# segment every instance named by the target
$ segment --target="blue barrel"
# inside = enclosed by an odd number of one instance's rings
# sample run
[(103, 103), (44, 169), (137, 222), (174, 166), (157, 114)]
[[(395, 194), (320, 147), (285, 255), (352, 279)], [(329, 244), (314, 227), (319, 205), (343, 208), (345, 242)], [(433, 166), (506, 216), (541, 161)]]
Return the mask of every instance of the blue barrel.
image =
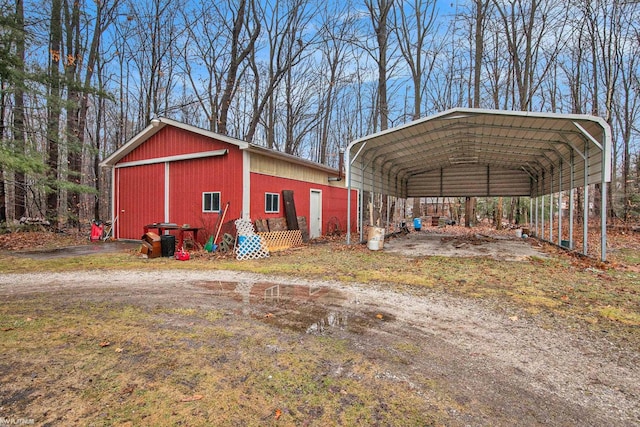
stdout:
[(414, 230), (416, 231), (420, 231), (421, 229), (421, 218), (414, 218), (413, 222), (414, 224)]

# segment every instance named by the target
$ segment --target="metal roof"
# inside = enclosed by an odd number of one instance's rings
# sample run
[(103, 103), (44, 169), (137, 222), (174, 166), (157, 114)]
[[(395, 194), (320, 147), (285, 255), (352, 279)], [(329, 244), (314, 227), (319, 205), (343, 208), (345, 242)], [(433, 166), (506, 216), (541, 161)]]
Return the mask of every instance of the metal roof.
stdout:
[(106, 167), (115, 167), (121, 159), (148, 140), (166, 126), (171, 126), (209, 138), (231, 144), (236, 146), (242, 150), (285, 161), (321, 171), (330, 175), (339, 175), (339, 170), (319, 163), (304, 159), (294, 155), (289, 154), (246, 142), (238, 139), (164, 117), (159, 117), (151, 120), (151, 123), (117, 150), (101, 162), (99, 166)]
[(456, 108), (361, 138), (350, 143), (346, 153), (347, 181), (351, 187), (398, 197), (517, 196), (539, 196), (590, 184), (611, 182), (611, 137), (609, 125), (601, 118), (593, 116), (478, 109)]

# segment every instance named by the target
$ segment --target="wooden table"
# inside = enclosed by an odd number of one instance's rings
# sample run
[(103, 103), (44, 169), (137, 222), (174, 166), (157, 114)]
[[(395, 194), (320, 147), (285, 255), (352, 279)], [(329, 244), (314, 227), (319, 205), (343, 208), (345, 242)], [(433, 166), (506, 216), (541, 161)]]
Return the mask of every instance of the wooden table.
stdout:
[(197, 242), (197, 232), (202, 228), (194, 227), (190, 227), (178, 226), (177, 224), (167, 223), (154, 223), (152, 224), (148, 224), (143, 227), (145, 234), (153, 229), (157, 229), (159, 235), (163, 235), (165, 231), (176, 230), (178, 231), (177, 238), (177, 245), (178, 249), (183, 248), (184, 234), (186, 232), (190, 232), (193, 234), (193, 238), (194, 242)]

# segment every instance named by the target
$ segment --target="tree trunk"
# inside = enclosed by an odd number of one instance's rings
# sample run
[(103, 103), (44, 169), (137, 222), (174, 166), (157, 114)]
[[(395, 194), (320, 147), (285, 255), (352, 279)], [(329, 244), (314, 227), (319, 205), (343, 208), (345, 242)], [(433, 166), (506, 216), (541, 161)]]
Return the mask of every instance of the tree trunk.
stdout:
[[(484, 26), (486, 19), (486, 13), (489, 1), (487, 0), (475, 0), (475, 44), (474, 61), (473, 108), (480, 108), (480, 99), (481, 77), (482, 64), (484, 49)], [(465, 217), (466, 227), (471, 227), (475, 226), (476, 207), (477, 202), (475, 197), (467, 197), (465, 205)]]
[(471, 227), (475, 226), (476, 220), (475, 221), (476, 215), (476, 197), (465, 197), (465, 227)]
[[(15, 152), (23, 155), (26, 151), (25, 130), (24, 126), (25, 118), (24, 101), (25, 95), (22, 81), (17, 81), (15, 87), (13, 117), (13, 130), (14, 136)], [(24, 9), (23, 0), (16, 0), (16, 23), (18, 36), (15, 41), (16, 51), (16, 57), (18, 64), (16, 72), (20, 75), (24, 75), (25, 69)], [(20, 218), (27, 215), (26, 175), (23, 171), (17, 170), (14, 175), (15, 184), (14, 185), (14, 212), (15, 218)]]
[(495, 211), (495, 220), (496, 230), (502, 230), (503, 228), (502, 224), (503, 214), (503, 197), (498, 197), (496, 206)]
[[(6, 193), (5, 189), (6, 181), (4, 175), (4, 170), (1, 163), (0, 166), (0, 224), (5, 223), (7, 218), (6, 209)], [(6, 104), (5, 101), (6, 93), (5, 86), (5, 82), (1, 80), (0, 85), (0, 143), (4, 141), (5, 133), (5, 108)]]
[(50, 21), (50, 55), (49, 74), (50, 82), (49, 97), (47, 103), (47, 187), (46, 214), (47, 218), (54, 227), (58, 227), (58, 193), (59, 185), (58, 176), (59, 168), (58, 164), (59, 154), (59, 122), (61, 114), (61, 87), (59, 66), (62, 53), (62, 22), (61, 18), (62, 8), (61, 0), (52, 0), (51, 16)]
[(393, 0), (377, 0), (377, 5), (373, 5), (373, 0), (366, 0), (365, 4), (369, 11), (371, 20), (376, 37), (378, 52), (378, 56), (376, 60), (378, 71), (378, 84), (377, 88), (378, 108), (380, 123), (380, 130), (387, 130), (389, 123), (389, 111), (387, 95), (387, 65), (389, 20), (389, 14), (393, 5)]
[(420, 218), (422, 214), (421, 209), (421, 198), (419, 197), (414, 197), (413, 200), (413, 218)]
[(254, 49), (255, 43), (260, 32), (260, 25), (257, 19), (255, 20), (256, 24), (254, 30), (249, 36), (249, 41), (244, 49), (240, 49), (240, 40), (247, 12), (251, 12), (251, 17), (255, 18), (255, 7), (254, 0), (250, 0), (248, 5), (246, 0), (240, 0), (237, 9), (237, 14), (233, 22), (231, 41), (230, 62), (228, 71), (226, 75), (226, 82), (222, 96), (219, 115), (217, 132), (226, 135), (228, 132), (227, 126), (229, 111), (233, 95), (237, 92), (237, 76), (240, 65)]
[(84, 131), (80, 126), (79, 120), (80, 114), (81, 90), (77, 73), (79, 69), (80, 53), (80, 17), (79, 2), (73, 2), (72, 11), (67, 15), (66, 30), (66, 57), (64, 58), (65, 80), (67, 87), (67, 105), (66, 126), (67, 148), (67, 182), (74, 184), (67, 192), (67, 227), (80, 227), (80, 190), (82, 171), (82, 146)]

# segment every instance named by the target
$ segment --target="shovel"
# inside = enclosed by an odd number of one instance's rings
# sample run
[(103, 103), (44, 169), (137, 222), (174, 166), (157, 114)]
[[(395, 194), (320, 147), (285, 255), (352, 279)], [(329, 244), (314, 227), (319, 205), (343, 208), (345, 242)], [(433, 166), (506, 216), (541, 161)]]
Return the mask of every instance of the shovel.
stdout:
[(211, 235), (209, 239), (207, 242), (204, 247), (205, 251), (210, 252), (214, 251), (213, 250), (213, 245), (214, 237), (212, 236)]

